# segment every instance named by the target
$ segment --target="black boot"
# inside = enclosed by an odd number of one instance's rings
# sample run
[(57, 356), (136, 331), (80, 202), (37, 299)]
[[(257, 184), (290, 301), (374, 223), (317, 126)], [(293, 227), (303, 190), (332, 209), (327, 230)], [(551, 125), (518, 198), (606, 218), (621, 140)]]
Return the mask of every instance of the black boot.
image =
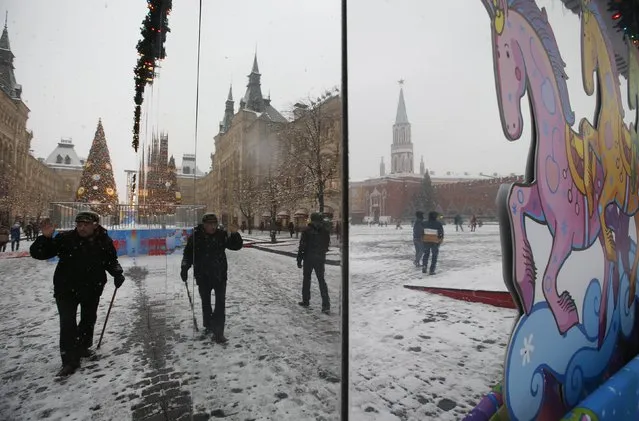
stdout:
[(309, 302), (301, 301), (297, 303), (299, 304), (299, 305), (303, 307), (309, 307), (310, 303)]
[(81, 358), (86, 358), (90, 360), (94, 360), (97, 359), (97, 355), (95, 351), (88, 348), (82, 348), (79, 350), (79, 354)]
[(65, 364), (57, 374), (56, 376), (59, 377), (66, 377), (73, 374), (79, 367), (79, 365)]

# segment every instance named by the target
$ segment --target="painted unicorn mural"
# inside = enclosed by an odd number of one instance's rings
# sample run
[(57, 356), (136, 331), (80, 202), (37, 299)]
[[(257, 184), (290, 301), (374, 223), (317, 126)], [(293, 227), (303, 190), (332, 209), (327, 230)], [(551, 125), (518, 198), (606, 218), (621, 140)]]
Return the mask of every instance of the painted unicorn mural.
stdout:
[[(591, 132), (595, 135), (586, 139), (586, 144), (593, 149), (604, 174), (603, 182), (597, 181), (601, 186), (601, 193), (596, 199), (597, 209), (604, 234), (604, 247), (606, 259), (605, 269), (607, 273), (613, 263), (613, 288), (614, 300), (616, 304), (619, 285), (619, 271), (617, 267), (617, 250), (628, 250), (630, 240), (628, 236), (629, 217), (633, 216), (638, 239), (639, 235), (639, 185), (637, 178), (637, 147), (631, 141), (630, 131), (623, 121), (624, 114), (617, 68), (613, 55), (614, 50), (606, 33), (605, 24), (595, 3), (588, 0), (583, 0), (581, 9), (582, 47), (582, 74), (584, 90), (589, 97), (595, 92), (595, 80), (592, 75), (596, 73), (597, 91), (597, 109), (595, 115), (596, 130)], [(635, 255), (631, 269), (628, 265), (628, 253), (620, 253), (625, 270), (630, 274), (631, 293), (629, 297), (628, 306), (634, 302), (634, 288), (639, 260), (639, 254)], [(600, 331), (605, 331), (606, 311), (600, 313)], [(606, 302), (608, 290), (604, 288), (602, 302)], [(592, 183), (592, 177), (586, 177), (587, 183)], [(586, 191), (593, 191), (591, 184)], [(613, 228), (616, 232), (613, 238)]]
[[(573, 250), (588, 249), (601, 235), (601, 223), (598, 213), (588, 211), (592, 204), (588, 199), (586, 179), (589, 171), (586, 166), (593, 168), (595, 178), (601, 180), (603, 176), (600, 166), (593, 166), (587, 156), (590, 152), (584, 145), (584, 138), (593, 137), (592, 128), (585, 118), (581, 120), (579, 133), (574, 132), (571, 127), (575, 120), (569, 99), (564, 62), (561, 57), (552, 29), (548, 22), (545, 9), (540, 10), (533, 0), (482, 0), (492, 21), (493, 53), (497, 91), (502, 127), (507, 138), (512, 141), (520, 138), (523, 130), (523, 119), (521, 111), (521, 98), (528, 92), (533, 124), (531, 153), (527, 178), (534, 180), (529, 184), (514, 184), (508, 198), (514, 248), (514, 286), (521, 300), (524, 313), (529, 314), (534, 303), (536, 270), (531, 247), (526, 234), (525, 217), (546, 225), (552, 237), (552, 247), (542, 280), (542, 289), (560, 332), (564, 333), (580, 322), (575, 301), (567, 290), (559, 293), (557, 286), (558, 273)], [(610, 275), (605, 275), (604, 288), (608, 285)], [(601, 192), (595, 184), (593, 197)]]

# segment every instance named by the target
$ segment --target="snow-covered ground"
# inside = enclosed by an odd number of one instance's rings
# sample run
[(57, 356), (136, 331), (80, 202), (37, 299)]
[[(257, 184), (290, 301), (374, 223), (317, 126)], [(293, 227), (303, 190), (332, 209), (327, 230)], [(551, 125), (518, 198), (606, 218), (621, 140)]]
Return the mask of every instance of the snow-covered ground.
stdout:
[[(255, 248), (265, 251), (270, 251), (284, 253), (291, 255), (297, 254), (300, 239), (295, 234), (291, 237), (289, 233), (283, 233), (277, 236), (277, 243), (270, 243), (270, 237), (267, 231), (262, 232), (255, 230), (250, 235), (246, 232), (242, 235), (246, 242), (253, 243)], [(329, 250), (327, 254), (327, 262), (330, 264), (338, 264), (341, 260), (341, 241), (338, 240), (336, 235), (331, 235)]]
[[(4, 291), (0, 299), (0, 419), (101, 420), (203, 419), (224, 417), (233, 420), (339, 420), (340, 368), (340, 267), (327, 265), (327, 279), (332, 300), (333, 316), (321, 315), (317, 282), (313, 280), (311, 310), (299, 309), (301, 270), (296, 268), (294, 258), (248, 248), (238, 252), (229, 252), (230, 275), (227, 299), (227, 335), (231, 342), (225, 347), (212, 344), (194, 333), (186, 291), (179, 277), (180, 255), (120, 259), (127, 271), (136, 264), (149, 272), (138, 282), (131, 275), (117, 294), (100, 351), (100, 361), (84, 363), (82, 370), (60, 384), (52, 378), (59, 367), (58, 340), (58, 319), (52, 294), (52, 276), (55, 265), (26, 258), (0, 260), (0, 280)], [(350, 226), (350, 366), (350, 420), (460, 420), (501, 376), (504, 349), (516, 312), (464, 302), (404, 288), (407, 283), (472, 289), (503, 290), (498, 227), (486, 225), (474, 233), (458, 233), (448, 224), (446, 241), (441, 250), (437, 276), (429, 277), (414, 268), (411, 228)], [(97, 342), (113, 291), (111, 280), (103, 295), (94, 337)], [(200, 329), (199, 297), (192, 290)], [(284, 248), (293, 250), (294, 237)]]
[[(229, 277), (227, 297), (227, 346), (215, 345), (194, 332), (186, 290), (179, 278), (180, 254), (160, 257), (122, 258), (121, 262), (127, 272), (135, 264), (149, 272), (137, 282), (130, 273), (123, 287), (118, 290), (97, 361), (84, 363), (80, 371), (59, 384), (53, 377), (60, 365), (58, 346), (58, 317), (52, 293), (52, 277), (55, 264), (24, 258), (0, 260), (0, 277), (3, 292), (0, 298), (0, 419), (5, 420), (166, 420), (198, 420), (223, 417), (234, 420), (337, 420), (340, 394), (340, 267), (327, 266), (327, 278), (333, 313), (329, 316), (321, 314), (317, 282), (313, 280), (311, 306), (308, 310), (297, 306), (301, 293), (301, 274), (293, 258), (250, 249), (229, 253)], [(102, 296), (95, 333), (94, 346), (98, 340), (113, 291), (111, 279)], [(200, 329), (201, 321), (199, 295), (191, 289)]]
[(505, 290), (502, 279), (498, 226), (486, 225), (475, 232), (455, 232), (454, 226), (445, 225), (446, 239), (440, 250), (437, 275), (430, 277), (413, 266), (414, 252), (411, 227), (405, 224), (402, 231), (389, 227), (350, 226), (350, 265), (350, 396), (351, 418), (357, 420), (457, 420), (462, 418), (496, 382), (501, 380), (505, 346), (516, 315), (514, 310), (501, 309), (482, 304), (469, 303), (404, 288), (404, 284), (414, 284), (488, 290)]

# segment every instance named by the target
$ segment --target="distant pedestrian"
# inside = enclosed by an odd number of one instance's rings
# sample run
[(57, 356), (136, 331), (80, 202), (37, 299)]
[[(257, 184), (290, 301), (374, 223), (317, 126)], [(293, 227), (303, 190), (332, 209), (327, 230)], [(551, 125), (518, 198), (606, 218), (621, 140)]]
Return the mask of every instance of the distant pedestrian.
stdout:
[(471, 232), (475, 232), (477, 227), (477, 217), (474, 215), (472, 215), (470, 222), (470, 224)]
[(18, 251), (19, 249), (21, 232), (21, 228), (20, 223), (16, 221), (10, 230), (11, 244), (11, 250), (14, 251)]
[(5, 252), (7, 243), (10, 241), (10, 229), (3, 225), (0, 225), (0, 252)]
[(322, 312), (326, 313), (330, 313), (330, 302), (327, 285), (325, 279), (325, 270), (326, 256), (330, 242), (330, 233), (325, 226), (321, 213), (314, 213), (310, 217), (311, 221), (303, 232), (300, 240), (297, 258), (297, 262), (298, 268), (303, 268), (302, 301), (298, 304), (304, 307), (309, 307), (311, 295), (310, 293), (311, 281), (311, 276), (314, 271), (318, 280), (322, 304)]
[(455, 227), (456, 231), (457, 231), (461, 230), (462, 232), (464, 231), (463, 226), (463, 219), (461, 215), (457, 214), (454, 218)]
[(423, 223), (424, 213), (421, 211), (417, 211), (415, 215), (416, 215), (416, 219), (413, 225), (413, 239), (415, 250), (415, 255), (414, 264), (417, 268), (421, 266), (421, 261), (424, 251), (424, 245), (423, 240), (424, 228)]
[(424, 246), (423, 263), (422, 272), (425, 273), (427, 272), (429, 258), (432, 253), (432, 257), (429, 274), (434, 276), (438, 260), (439, 248), (444, 238), (444, 234), (443, 225), (439, 221), (437, 212), (431, 211), (428, 216), (428, 221), (424, 222), (423, 226), (424, 228), (423, 242)]

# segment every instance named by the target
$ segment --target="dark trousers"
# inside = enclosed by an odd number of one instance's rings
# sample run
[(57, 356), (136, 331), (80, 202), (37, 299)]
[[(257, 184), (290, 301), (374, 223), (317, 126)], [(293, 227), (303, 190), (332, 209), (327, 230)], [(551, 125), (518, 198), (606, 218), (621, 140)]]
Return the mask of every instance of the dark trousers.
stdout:
[(6, 248), (7, 242), (0, 242), (0, 252), (5, 252), (6, 250)]
[(415, 240), (414, 238), (415, 256), (415, 265), (419, 266), (424, 252), (424, 244), (421, 238), (416, 238)]
[(439, 249), (440, 244), (436, 243), (424, 243), (423, 258), (423, 269), (424, 273), (427, 270), (429, 258), (432, 253), (432, 257), (430, 269), (430, 273), (434, 273), (436, 269), (438, 259)]
[(12, 239), (11, 242), (11, 250), (14, 251), (18, 251), (19, 249), (20, 240), (19, 239), (17, 240)]
[(325, 279), (325, 258), (304, 258), (303, 269), (302, 302), (309, 303), (310, 299), (311, 275), (314, 270), (319, 283), (319, 287), (322, 300), (322, 309), (330, 309), (330, 302), (327, 285)]
[[(227, 280), (210, 283), (203, 283), (198, 286), (202, 306), (203, 324), (205, 328), (211, 330), (217, 335), (224, 335), (225, 319), (225, 306), (226, 290)], [(212, 307), (211, 292), (215, 292), (215, 305), (213, 309)]]
[[(60, 320), (60, 341), (59, 343), (62, 361), (64, 365), (70, 365), (79, 366), (80, 358), (80, 350), (88, 348), (92, 346), (94, 329), (97, 318), (97, 312), (100, 296), (96, 295), (89, 297), (56, 297), (56, 302), (58, 309)], [(78, 306), (80, 306), (80, 321), (78, 325), (77, 321), (77, 314)]]

